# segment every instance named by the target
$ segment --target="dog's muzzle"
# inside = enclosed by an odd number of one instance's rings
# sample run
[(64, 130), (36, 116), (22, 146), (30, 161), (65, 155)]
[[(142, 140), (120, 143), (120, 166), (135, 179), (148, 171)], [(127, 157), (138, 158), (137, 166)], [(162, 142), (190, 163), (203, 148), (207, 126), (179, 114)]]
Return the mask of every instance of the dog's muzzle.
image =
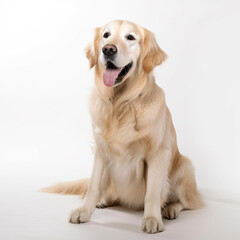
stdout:
[(106, 67), (106, 68), (103, 74), (103, 80), (104, 84), (108, 87), (111, 87), (120, 83), (127, 74), (131, 68), (133, 64), (132, 62), (123, 67), (119, 68), (116, 66), (110, 61), (108, 61)]

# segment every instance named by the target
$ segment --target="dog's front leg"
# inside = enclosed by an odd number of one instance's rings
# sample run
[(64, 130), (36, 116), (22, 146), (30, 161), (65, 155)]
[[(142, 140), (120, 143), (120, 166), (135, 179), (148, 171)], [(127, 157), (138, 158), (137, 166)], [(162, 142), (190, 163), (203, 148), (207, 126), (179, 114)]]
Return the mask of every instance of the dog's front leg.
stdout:
[(101, 181), (103, 173), (103, 161), (101, 155), (96, 151), (93, 170), (92, 173), (90, 184), (86, 195), (80, 207), (72, 211), (70, 215), (69, 222), (74, 223), (82, 223), (86, 222), (90, 219), (91, 215), (94, 211), (97, 203), (99, 201), (101, 190)]
[(169, 152), (166, 148), (162, 149), (162, 147), (158, 152), (158, 153), (153, 156), (149, 156), (146, 160), (147, 165), (146, 180), (146, 192), (144, 206), (144, 216), (142, 226), (142, 231), (149, 233), (155, 233), (163, 231), (163, 223), (161, 215), (161, 205), (164, 200), (163, 199), (167, 191), (168, 179)]

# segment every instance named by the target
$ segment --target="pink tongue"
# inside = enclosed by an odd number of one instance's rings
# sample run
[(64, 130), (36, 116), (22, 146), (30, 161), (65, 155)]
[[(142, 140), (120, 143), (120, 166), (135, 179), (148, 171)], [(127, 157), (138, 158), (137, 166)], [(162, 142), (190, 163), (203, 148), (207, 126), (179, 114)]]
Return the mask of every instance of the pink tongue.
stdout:
[(120, 68), (116, 69), (106, 69), (104, 73), (103, 74), (103, 80), (105, 85), (109, 87), (112, 87), (114, 85), (117, 78), (122, 69), (123, 68)]

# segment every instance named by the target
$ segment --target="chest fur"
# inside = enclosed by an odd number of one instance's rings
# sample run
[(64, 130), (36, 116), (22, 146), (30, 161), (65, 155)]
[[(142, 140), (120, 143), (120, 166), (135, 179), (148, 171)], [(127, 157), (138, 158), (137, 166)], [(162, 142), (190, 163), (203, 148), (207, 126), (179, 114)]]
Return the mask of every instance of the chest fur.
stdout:
[(121, 108), (117, 111), (111, 106), (103, 106), (99, 110), (99, 112), (95, 111), (94, 121), (93, 128), (95, 135), (102, 139), (109, 149), (115, 152), (120, 152), (124, 150), (128, 147), (130, 143), (138, 138), (139, 134), (137, 127), (137, 113), (133, 106), (127, 105)]
[(101, 148), (108, 154), (121, 155), (144, 155), (152, 146), (157, 135), (158, 127), (156, 123), (157, 117), (156, 118), (157, 111), (156, 106), (152, 108), (152, 104), (147, 104), (138, 99), (129, 103), (118, 105), (104, 102), (99, 98), (95, 98), (91, 108), (91, 112), (93, 123), (93, 129), (97, 146), (101, 144)]

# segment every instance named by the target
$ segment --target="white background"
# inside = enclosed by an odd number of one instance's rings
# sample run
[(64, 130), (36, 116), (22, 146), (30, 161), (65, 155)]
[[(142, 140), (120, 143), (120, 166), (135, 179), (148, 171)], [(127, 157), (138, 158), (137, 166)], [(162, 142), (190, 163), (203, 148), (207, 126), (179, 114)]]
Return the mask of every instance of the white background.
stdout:
[(240, 202), (240, 102), (239, 87), (240, 75), (239, 70), (240, 46), (240, 18), (239, 1), (228, 0), (174, 1), (139, 1), (120, 0), (115, 2), (106, 0), (96, 1), (90, 0), (84, 1), (74, 0), (56, 1), (49, 0), (33, 1), (0, 1), (0, 187), (24, 188), (28, 183), (37, 188), (60, 181), (77, 179), (90, 176), (93, 163), (91, 121), (88, 111), (88, 100), (93, 80), (93, 72), (88, 70), (88, 63), (82, 50), (91, 39), (94, 27), (100, 26), (114, 19), (127, 19), (147, 28), (155, 33), (161, 48), (165, 50), (169, 57), (166, 62), (155, 70), (157, 82), (165, 91), (167, 102), (172, 114), (177, 133), (180, 151), (192, 159), (195, 166), (198, 184), (202, 192), (209, 198)]

